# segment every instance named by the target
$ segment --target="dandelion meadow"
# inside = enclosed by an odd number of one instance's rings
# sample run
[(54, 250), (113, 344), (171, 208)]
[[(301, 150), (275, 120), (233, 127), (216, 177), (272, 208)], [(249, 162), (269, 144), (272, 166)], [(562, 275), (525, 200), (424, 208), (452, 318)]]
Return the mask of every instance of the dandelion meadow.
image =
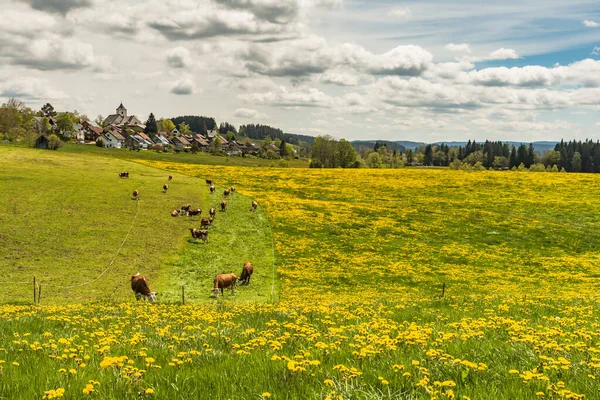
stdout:
[[(160, 262), (153, 277), (168, 298), (158, 304), (138, 303), (127, 292), (115, 301), (90, 298), (80, 302), (54, 300), (51, 304), (36, 306), (10, 302), (0, 306), (0, 398), (47, 399), (51, 398), (278, 399), (600, 399), (600, 333), (598, 303), (598, 225), (600, 202), (597, 176), (579, 174), (457, 171), (412, 169), (392, 170), (320, 170), (203, 166), (143, 160), (129, 168), (189, 179), (190, 190), (203, 186), (206, 177), (225, 187), (235, 185), (242, 199), (256, 199), (268, 222), (258, 215), (243, 235), (228, 238), (227, 244), (203, 251), (212, 256), (191, 269), (190, 264), (202, 257), (202, 251), (185, 241)], [(207, 263), (236, 249), (239, 240), (256, 240), (261, 265), (273, 264), (266, 243), (272, 225), (276, 275), (259, 274), (257, 293), (239, 288), (239, 295), (212, 300), (199, 288), (185, 305), (177, 304), (175, 292)], [(247, 219), (240, 199), (227, 230)], [(153, 222), (157, 231), (172, 223), (158, 218)], [(130, 272), (125, 266), (117, 266), (123, 276)]]

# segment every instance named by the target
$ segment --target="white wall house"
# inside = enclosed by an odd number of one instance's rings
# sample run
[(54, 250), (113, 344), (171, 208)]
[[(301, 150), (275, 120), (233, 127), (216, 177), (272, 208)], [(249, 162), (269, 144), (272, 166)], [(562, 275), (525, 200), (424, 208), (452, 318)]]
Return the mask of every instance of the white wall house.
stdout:
[(113, 131), (109, 131), (104, 134), (105, 142), (105, 146), (109, 148), (123, 148), (124, 144), (124, 138), (119, 134)]

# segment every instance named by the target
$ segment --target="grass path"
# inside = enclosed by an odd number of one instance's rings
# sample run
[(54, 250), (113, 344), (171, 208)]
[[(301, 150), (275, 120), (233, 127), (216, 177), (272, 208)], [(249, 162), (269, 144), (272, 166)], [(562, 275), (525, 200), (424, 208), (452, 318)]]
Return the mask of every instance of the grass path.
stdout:
[[(161, 189), (167, 181), (168, 172), (118, 159), (0, 146), (0, 241), (2, 248), (0, 255), (0, 302), (27, 303), (32, 302), (32, 280), (34, 275), (42, 285), (43, 304), (59, 304), (95, 300), (129, 301), (133, 298), (129, 284), (130, 275), (139, 272), (149, 277), (152, 289), (164, 293), (163, 301), (179, 300), (180, 284), (185, 284), (189, 292), (188, 301), (204, 301), (193, 296), (209, 289), (214, 275), (211, 271), (221, 269), (239, 272), (245, 259), (253, 261), (253, 248), (258, 249), (256, 283), (262, 283), (263, 265), (273, 264), (267, 257), (265, 247), (271, 242), (266, 215), (261, 212), (254, 214), (249, 212), (251, 200), (237, 194), (226, 217), (222, 226), (216, 225), (209, 244), (204, 246), (188, 242), (190, 222), (182, 218), (172, 218), (169, 212), (187, 202), (208, 211), (209, 201), (208, 188), (203, 180), (175, 173), (166, 194)], [(232, 230), (238, 226), (262, 233), (253, 235), (247, 234), (220, 236), (217, 229)], [(116, 259), (117, 252), (135, 217), (135, 223)], [(118, 171), (130, 171), (130, 179), (118, 179)], [(135, 188), (141, 191), (139, 203), (133, 200), (132, 193)], [(105, 271), (114, 257), (114, 263), (98, 281), (88, 285)], [(210, 261), (211, 268), (203, 268)]]

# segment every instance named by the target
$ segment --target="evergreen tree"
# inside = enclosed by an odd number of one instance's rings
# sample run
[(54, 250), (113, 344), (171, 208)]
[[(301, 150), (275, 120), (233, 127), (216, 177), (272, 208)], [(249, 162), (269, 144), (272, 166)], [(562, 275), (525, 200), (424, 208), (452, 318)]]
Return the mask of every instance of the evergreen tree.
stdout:
[(155, 117), (153, 113), (150, 113), (150, 114), (145, 124), (144, 133), (148, 134), (146, 135), (155, 136), (158, 131), (157, 123)]

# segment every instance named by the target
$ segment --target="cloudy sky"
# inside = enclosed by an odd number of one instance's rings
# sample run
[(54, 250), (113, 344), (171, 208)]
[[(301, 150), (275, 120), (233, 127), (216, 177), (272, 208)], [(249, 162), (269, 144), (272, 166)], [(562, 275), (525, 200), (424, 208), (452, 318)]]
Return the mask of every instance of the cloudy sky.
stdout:
[(145, 120), (151, 111), (160, 118), (188, 114), (212, 116), (219, 122), (270, 124), (288, 132), (314, 135), (325, 134), (352, 139), (377, 139), (429, 141), (479, 139), (521, 140), (600, 139), (600, 2), (596, 0), (431, 0), (427, 1), (341, 0), (0, 0), (3, 18), (0, 28), (0, 102), (15, 96), (36, 108), (49, 101), (59, 110), (77, 110), (91, 117), (113, 113), (121, 100), (131, 113)]

